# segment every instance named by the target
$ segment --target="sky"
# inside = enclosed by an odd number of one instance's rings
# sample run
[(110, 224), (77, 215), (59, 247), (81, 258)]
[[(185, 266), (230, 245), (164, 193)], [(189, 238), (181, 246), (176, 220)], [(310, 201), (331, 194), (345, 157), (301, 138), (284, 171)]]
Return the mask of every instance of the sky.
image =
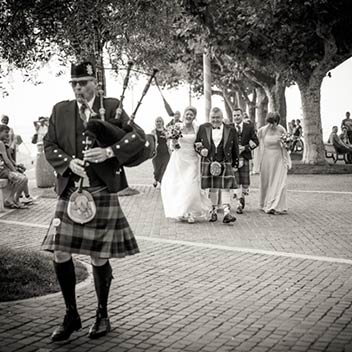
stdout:
[[(53, 64), (45, 66), (39, 73), (38, 78), (44, 83), (36, 86), (29, 82), (24, 82), (21, 74), (16, 72), (8, 78), (9, 88), (9, 96), (1, 99), (0, 104), (0, 114), (7, 114), (10, 119), (9, 125), (14, 129), (15, 133), (21, 135), (24, 145), (20, 148), (23, 152), (35, 155), (36, 149), (30, 142), (32, 136), (35, 132), (33, 122), (37, 120), (39, 116), (50, 116), (53, 105), (61, 100), (73, 99), (73, 94), (69, 82), (69, 67), (62, 76), (56, 77), (57, 67)], [(345, 111), (352, 111), (352, 58), (331, 71), (331, 76), (324, 79), (321, 92), (321, 110), (324, 141), (329, 137), (332, 126), (336, 125), (340, 127), (342, 120), (345, 116)], [(169, 118), (164, 107), (160, 93), (155, 86), (151, 86), (148, 92), (144, 98), (136, 116), (136, 122), (149, 132), (153, 129), (155, 118), (161, 116), (168, 122)], [(183, 111), (190, 104), (189, 87), (185, 86), (177, 89), (164, 90), (163, 94), (173, 110)], [(124, 102), (124, 109), (131, 114), (141, 97), (143, 89), (147, 81), (147, 77), (142, 76), (136, 81), (130, 80), (130, 87), (126, 91)], [(287, 121), (298, 118), (302, 119), (302, 111), (299, 91), (296, 85), (286, 89), (287, 109)], [(122, 92), (123, 72), (121, 77), (107, 75), (107, 96), (119, 98)], [(204, 99), (191, 96), (191, 102), (198, 110), (197, 119), (199, 124), (205, 122), (204, 109)], [(212, 106), (224, 107), (221, 97), (215, 96), (212, 101)]]

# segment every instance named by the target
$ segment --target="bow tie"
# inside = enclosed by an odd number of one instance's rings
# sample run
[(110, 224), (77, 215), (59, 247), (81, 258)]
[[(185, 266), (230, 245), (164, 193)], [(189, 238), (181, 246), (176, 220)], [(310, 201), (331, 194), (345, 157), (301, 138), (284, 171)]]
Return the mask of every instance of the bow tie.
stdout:
[(212, 127), (212, 129), (219, 129), (220, 131), (220, 127)]

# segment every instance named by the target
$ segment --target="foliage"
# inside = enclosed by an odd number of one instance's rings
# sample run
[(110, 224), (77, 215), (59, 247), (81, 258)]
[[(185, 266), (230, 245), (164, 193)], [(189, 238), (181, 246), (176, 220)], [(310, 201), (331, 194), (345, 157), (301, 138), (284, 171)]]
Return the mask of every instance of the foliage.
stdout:
[[(352, 4), (350, 0), (268, 0), (264, 1), (252, 0), (179, 0), (187, 13), (193, 16), (206, 32), (207, 42), (214, 50), (222, 55), (228, 55), (242, 66), (243, 71), (247, 76), (255, 81), (263, 81), (263, 73), (271, 79), (275, 79), (275, 90), (280, 91), (283, 87), (282, 83), (286, 84), (295, 81), (298, 85), (301, 92), (304, 121), (306, 146), (303, 159), (304, 163), (316, 163), (325, 162), (321, 129), (320, 106), (320, 90), (322, 81), (328, 72), (344, 61), (352, 56)], [(191, 29), (184, 34), (187, 41), (193, 36)]]
[[(351, 4), (349, 0), (272, 0), (268, 1), (250, 0), (217, 0), (213, 1), (183, 0), (183, 5), (186, 10), (195, 17), (207, 32), (208, 43), (217, 51), (223, 54), (227, 54), (241, 63), (244, 69), (260, 67), (269, 73), (278, 72), (285, 75), (287, 79), (296, 79), (299, 75), (308, 79), (312, 72), (321, 62), (326, 61), (325, 72), (332, 69), (352, 55), (352, 31)], [(193, 36), (191, 30), (185, 33), (185, 37)], [(330, 60), (326, 60), (326, 54), (332, 54)], [(330, 52), (335, 45), (335, 53)]]

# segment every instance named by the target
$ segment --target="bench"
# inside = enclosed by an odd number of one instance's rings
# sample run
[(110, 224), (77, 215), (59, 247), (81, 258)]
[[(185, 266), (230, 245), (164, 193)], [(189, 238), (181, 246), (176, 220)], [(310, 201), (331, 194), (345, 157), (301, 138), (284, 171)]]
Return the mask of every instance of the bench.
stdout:
[(8, 184), (8, 180), (6, 179), (0, 179), (0, 212), (4, 212), (5, 208), (4, 207), (4, 189), (7, 188)]
[(332, 158), (335, 164), (338, 160), (344, 161), (346, 163), (348, 163), (347, 153), (341, 153), (337, 152), (337, 151), (333, 144), (324, 144), (325, 150), (325, 154), (326, 158)]

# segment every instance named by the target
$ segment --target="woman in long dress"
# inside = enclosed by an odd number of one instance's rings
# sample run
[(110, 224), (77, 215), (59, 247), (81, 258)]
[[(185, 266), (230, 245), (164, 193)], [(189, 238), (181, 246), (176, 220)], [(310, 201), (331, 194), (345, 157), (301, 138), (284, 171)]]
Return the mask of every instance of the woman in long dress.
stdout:
[(279, 125), (280, 117), (279, 113), (268, 113), (266, 120), (267, 124), (258, 130), (259, 145), (259, 158), (260, 184), (260, 207), (265, 213), (272, 214), (282, 214), (287, 213), (287, 173), (289, 168), (291, 168), (291, 161), (290, 156), (285, 146), (281, 140), (282, 135), (287, 133), (286, 132), (285, 128)]
[(164, 174), (168, 163), (170, 158), (170, 155), (166, 139), (164, 136), (164, 132), (166, 131), (164, 127), (164, 121), (162, 117), (157, 117), (155, 121), (155, 129), (151, 132), (155, 135), (157, 145), (155, 157), (152, 160), (154, 172), (154, 179), (153, 186), (156, 187), (161, 183)]
[(194, 121), (196, 114), (196, 109), (193, 107), (187, 107), (184, 113), (182, 130), (182, 137), (178, 139), (179, 149), (174, 149), (164, 175), (161, 187), (161, 193), (165, 216), (171, 218), (188, 221), (189, 223), (193, 223), (197, 220), (207, 217), (210, 202), (205, 191), (201, 190), (200, 183), (200, 158), (194, 149), (194, 144), (197, 131), (197, 127)]

